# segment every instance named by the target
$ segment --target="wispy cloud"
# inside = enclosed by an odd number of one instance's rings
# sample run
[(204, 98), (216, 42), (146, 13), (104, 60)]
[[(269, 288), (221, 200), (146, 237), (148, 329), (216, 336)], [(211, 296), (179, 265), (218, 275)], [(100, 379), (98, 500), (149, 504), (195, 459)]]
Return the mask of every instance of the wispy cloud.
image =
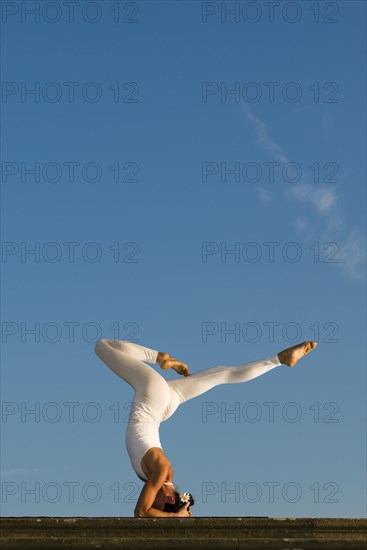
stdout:
[(349, 232), (346, 240), (341, 243), (339, 257), (346, 273), (350, 278), (356, 281), (364, 281), (366, 277), (366, 245), (360, 234), (355, 229), (349, 230)]
[(271, 193), (267, 190), (262, 187), (257, 188), (257, 189), (259, 197), (262, 202), (269, 202), (271, 199)]
[(285, 193), (287, 197), (293, 198), (301, 202), (308, 202), (320, 213), (328, 212), (337, 202), (336, 190), (324, 188), (324, 189), (312, 184), (308, 184), (298, 184), (287, 189)]
[[(324, 212), (330, 209), (337, 201), (336, 189), (323, 189), (309, 182), (290, 187), (286, 192), (290, 198), (294, 198), (300, 202), (309, 202), (319, 212)], [(271, 135), (267, 124), (252, 114), (246, 104), (242, 101), (241, 108), (247, 119), (253, 126), (255, 130), (257, 141), (267, 150), (271, 153), (273, 158), (284, 164), (290, 162), (281, 145), (275, 141)], [(269, 201), (272, 195), (269, 192), (262, 190), (259, 194), (260, 199)]]
[(295, 226), (297, 230), (301, 232), (309, 227), (309, 222), (308, 218), (304, 217), (298, 217), (295, 221)]
[[(312, 223), (313, 230), (318, 232), (319, 238), (329, 241), (339, 240), (338, 264), (350, 280), (356, 281), (365, 280), (366, 276), (366, 246), (365, 241), (359, 231), (355, 228), (347, 227), (339, 201), (337, 188), (321, 187), (308, 180), (308, 175), (304, 175), (302, 183), (291, 184), (283, 190), (283, 196), (289, 200), (310, 205), (318, 216), (317, 221), (320, 227), (318, 231)], [(273, 158), (285, 164), (290, 162), (282, 147), (272, 136), (266, 123), (254, 115), (243, 100), (240, 105), (242, 111), (255, 130), (257, 141), (265, 149), (270, 152)], [(299, 232), (305, 231), (309, 232), (310, 224), (307, 217), (296, 217), (294, 224)], [(258, 191), (259, 197), (262, 202), (270, 202), (272, 193), (261, 187)]]
[(266, 124), (251, 113), (244, 102), (241, 102), (241, 107), (244, 113), (250, 122), (255, 126), (257, 138), (258, 142), (262, 145), (274, 155), (272, 156), (281, 162), (287, 163), (288, 159), (283, 154), (280, 146), (274, 141), (269, 132)]

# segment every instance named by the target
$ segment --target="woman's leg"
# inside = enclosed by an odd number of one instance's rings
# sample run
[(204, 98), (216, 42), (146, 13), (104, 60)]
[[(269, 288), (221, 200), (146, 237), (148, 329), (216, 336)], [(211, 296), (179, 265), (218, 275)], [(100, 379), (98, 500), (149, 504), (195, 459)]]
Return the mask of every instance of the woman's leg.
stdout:
[(200, 395), (217, 386), (223, 384), (229, 384), (246, 382), (264, 374), (276, 367), (282, 364), (279, 359), (278, 354), (270, 357), (260, 360), (235, 366), (219, 366), (207, 369), (181, 379), (169, 381), (168, 385), (172, 386), (179, 394), (181, 398), (181, 403)]
[(135, 389), (137, 395), (142, 395), (153, 401), (164, 404), (169, 395), (169, 389), (166, 381), (160, 374), (147, 364), (140, 359), (144, 358), (152, 363), (156, 358), (156, 351), (128, 342), (110, 339), (102, 339), (97, 341), (95, 351), (97, 355), (114, 373), (125, 381)]

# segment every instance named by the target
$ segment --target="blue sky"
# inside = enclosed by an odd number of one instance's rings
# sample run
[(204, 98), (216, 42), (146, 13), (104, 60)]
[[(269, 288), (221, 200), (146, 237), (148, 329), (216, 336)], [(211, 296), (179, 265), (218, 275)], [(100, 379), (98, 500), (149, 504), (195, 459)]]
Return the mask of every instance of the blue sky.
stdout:
[[(120, 2), (119, 20), (113, 21), (112, 2), (97, 2), (98, 10), (81, 1), (72, 23), (61, 1), (58, 13), (42, 11), (37, 22), (14, 1), (2, 6), (2, 390), (2, 516), (131, 516), (142, 484), (131, 467), (124, 443), (126, 416), (133, 391), (105, 367), (93, 352), (97, 337), (120, 337), (169, 353), (188, 364), (192, 372), (218, 365), (237, 365), (274, 354), (298, 341), (317, 339), (319, 347), (293, 370), (283, 366), (247, 384), (221, 386), (182, 406), (161, 428), (162, 447), (171, 461), (178, 487), (195, 495), (195, 516), (362, 517), (366, 515), (365, 239), (365, 3), (357, 1), (318, 3), (319, 19), (308, 2), (297, 1), (297, 13), (284, 1), (270, 22), (265, 2), (257, 2), (258, 11), (246, 11), (242, 1), (235, 21), (218, 2)], [(34, 88), (40, 97), (23, 92)], [(38, 169), (39, 177), (24, 171)], [(75, 96), (68, 95), (73, 81)]]

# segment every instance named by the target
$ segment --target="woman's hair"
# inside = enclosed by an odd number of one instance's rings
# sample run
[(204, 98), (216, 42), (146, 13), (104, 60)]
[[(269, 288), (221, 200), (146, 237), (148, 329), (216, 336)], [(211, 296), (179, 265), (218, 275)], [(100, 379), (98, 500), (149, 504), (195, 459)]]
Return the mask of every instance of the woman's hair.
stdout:
[[(177, 512), (182, 508), (183, 508), (186, 503), (187, 502), (182, 502), (180, 498), (180, 494), (176, 490), (174, 493), (175, 498), (175, 502), (173, 504), (169, 503), (165, 503), (164, 511), (176, 513)], [(189, 507), (193, 505), (194, 505), (194, 499), (190, 493), (188, 493), (189, 495), (189, 500), (190, 504)]]

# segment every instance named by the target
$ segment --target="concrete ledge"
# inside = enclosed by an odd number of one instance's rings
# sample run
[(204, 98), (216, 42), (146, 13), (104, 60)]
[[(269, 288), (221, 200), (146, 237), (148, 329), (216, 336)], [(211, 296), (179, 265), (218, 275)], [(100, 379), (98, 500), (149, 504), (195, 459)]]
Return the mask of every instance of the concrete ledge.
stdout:
[(192, 550), (228, 550), (256, 550), (260, 549), (279, 550), (327, 549), (338, 550), (366, 550), (367, 542), (367, 520), (363, 518), (265, 518), (229, 517), (162, 518), (60, 517), (5, 517), (0, 520), (1, 530), (1, 549), (6, 550), (46, 550), (59, 549), (76, 550), (97, 549), (102, 550), (123, 549), (134, 550), (143, 549), (147, 550), (182, 549), (191, 546)]

